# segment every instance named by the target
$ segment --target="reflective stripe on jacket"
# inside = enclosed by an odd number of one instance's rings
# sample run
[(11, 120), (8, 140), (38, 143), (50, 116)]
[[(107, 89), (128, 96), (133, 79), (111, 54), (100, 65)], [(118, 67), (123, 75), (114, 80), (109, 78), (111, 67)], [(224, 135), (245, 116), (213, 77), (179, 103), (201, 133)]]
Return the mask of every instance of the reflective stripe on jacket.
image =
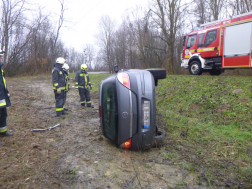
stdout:
[(64, 71), (57, 67), (54, 67), (52, 70), (52, 77), (53, 89), (56, 90), (59, 88), (61, 89), (59, 90), (64, 90), (66, 89), (65, 84), (65, 76)]
[(68, 92), (70, 87), (69, 81), (69, 77), (66, 71), (64, 71), (65, 77), (65, 85), (66, 83), (65, 87), (65, 91)]
[(77, 72), (76, 71), (75, 82), (75, 88), (87, 88), (90, 83), (89, 74), (88, 76), (87, 72), (80, 70)]
[(11, 104), (10, 100), (7, 94), (9, 93), (7, 89), (7, 85), (6, 84), (4, 71), (2, 69), (3, 64), (0, 64), (0, 108), (2, 108), (10, 106)]

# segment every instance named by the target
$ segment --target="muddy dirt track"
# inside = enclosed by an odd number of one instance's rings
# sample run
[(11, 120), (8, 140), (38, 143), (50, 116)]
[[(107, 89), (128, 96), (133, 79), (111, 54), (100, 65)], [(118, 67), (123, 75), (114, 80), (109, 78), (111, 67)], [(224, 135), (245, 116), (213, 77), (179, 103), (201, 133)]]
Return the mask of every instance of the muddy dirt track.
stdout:
[[(64, 115), (61, 119), (56, 117), (54, 96), (50, 76), (40, 76), (38, 77), (7, 78), (7, 82), (11, 97), (12, 106), (8, 108), (8, 130), (15, 135), (11, 137), (1, 137), (0, 142), (6, 143), (0, 149), (0, 188), (42, 188), (72, 188), (77, 189), (88, 188), (146, 188), (150, 189), (163, 188), (213, 188), (203, 182), (198, 183), (198, 177), (183, 168), (187, 164), (179, 154), (175, 157), (169, 157), (169, 149), (165, 147), (159, 148), (153, 148), (146, 152), (136, 152), (119, 149), (102, 136), (99, 126), (98, 93), (91, 93), (91, 99), (95, 108), (88, 108), (82, 109), (80, 106), (78, 93), (72, 87), (75, 83), (71, 83), (71, 89), (68, 93), (66, 106), (69, 110), (68, 115)], [(41, 129), (51, 127), (57, 124), (61, 125), (51, 130), (36, 132), (31, 132), (32, 129)], [(167, 136), (167, 146), (171, 142)], [(176, 146), (180, 151), (184, 147)]]

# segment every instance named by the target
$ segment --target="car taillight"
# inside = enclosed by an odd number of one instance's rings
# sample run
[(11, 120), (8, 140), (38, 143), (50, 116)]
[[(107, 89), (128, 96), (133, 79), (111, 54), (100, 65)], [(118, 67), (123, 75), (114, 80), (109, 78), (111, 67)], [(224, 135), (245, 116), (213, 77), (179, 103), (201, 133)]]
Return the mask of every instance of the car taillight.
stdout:
[(101, 118), (101, 106), (99, 106), (99, 115)]
[(142, 115), (143, 129), (149, 129), (150, 127), (150, 101), (148, 100), (143, 100), (142, 103)]
[(117, 77), (120, 83), (121, 83), (125, 86), (130, 89), (130, 80), (128, 74), (124, 73), (118, 73)]
[(131, 139), (130, 139), (125, 142), (124, 143), (124, 148), (125, 148), (129, 149), (131, 146)]
[(129, 149), (131, 146), (131, 137), (130, 139), (121, 144), (120, 147), (123, 148)]

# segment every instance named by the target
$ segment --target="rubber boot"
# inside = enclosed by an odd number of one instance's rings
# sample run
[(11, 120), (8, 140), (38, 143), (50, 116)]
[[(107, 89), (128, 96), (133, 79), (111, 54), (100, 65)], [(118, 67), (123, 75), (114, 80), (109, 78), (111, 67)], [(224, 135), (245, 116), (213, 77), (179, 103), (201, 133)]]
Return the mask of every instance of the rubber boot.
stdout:
[(87, 103), (87, 107), (95, 108), (93, 107), (95, 106), (91, 105), (91, 103)]
[(58, 111), (56, 112), (57, 116), (58, 117), (62, 117), (62, 111)]
[(0, 136), (12, 136), (14, 134), (9, 133), (6, 131), (1, 133), (0, 132)]
[(85, 107), (85, 103), (81, 103), (81, 108), (84, 108)]
[(62, 115), (67, 115), (68, 113), (64, 111), (62, 111)]

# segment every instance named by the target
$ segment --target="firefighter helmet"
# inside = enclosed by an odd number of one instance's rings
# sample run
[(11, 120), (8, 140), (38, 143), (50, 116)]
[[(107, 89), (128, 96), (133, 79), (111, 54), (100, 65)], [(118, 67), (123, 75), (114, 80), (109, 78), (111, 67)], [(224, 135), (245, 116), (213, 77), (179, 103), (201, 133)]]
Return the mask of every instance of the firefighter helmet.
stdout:
[(56, 63), (63, 64), (65, 63), (65, 59), (62, 57), (60, 57), (56, 59)]
[(62, 67), (64, 71), (70, 70), (69, 69), (69, 65), (66, 63), (64, 63), (64, 65)]
[(82, 64), (81, 66), (81, 70), (84, 70), (88, 68), (89, 67), (85, 64)]

